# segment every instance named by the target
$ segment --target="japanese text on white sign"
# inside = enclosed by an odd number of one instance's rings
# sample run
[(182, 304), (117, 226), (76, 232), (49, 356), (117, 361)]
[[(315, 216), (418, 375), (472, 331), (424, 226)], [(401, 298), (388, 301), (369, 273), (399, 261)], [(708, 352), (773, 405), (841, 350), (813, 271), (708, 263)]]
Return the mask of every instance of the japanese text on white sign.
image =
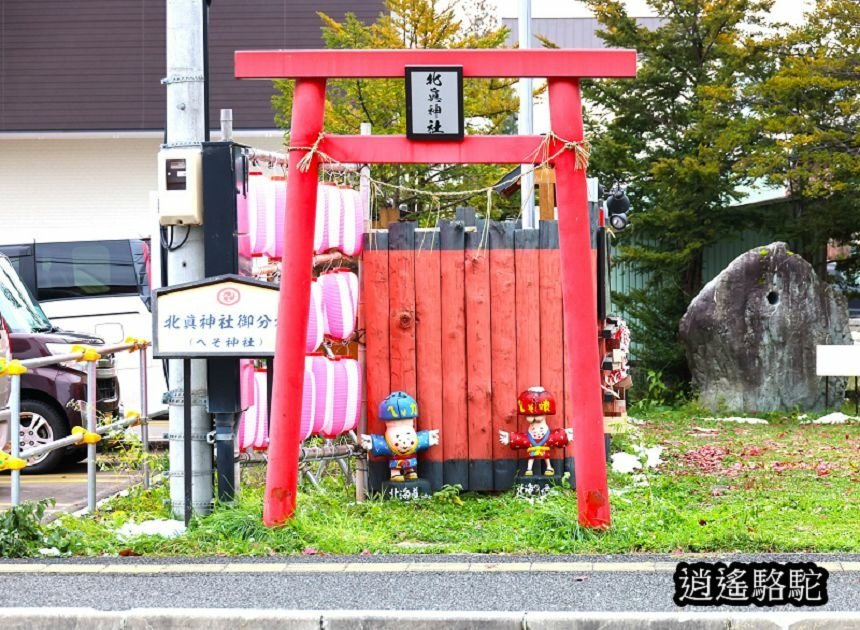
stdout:
[(249, 357), (270, 356), (274, 354), (278, 292), (269, 288), (228, 281), (185, 289), (157, 296), (157, 306), (155, 326), (156, 356), (226, 356)]

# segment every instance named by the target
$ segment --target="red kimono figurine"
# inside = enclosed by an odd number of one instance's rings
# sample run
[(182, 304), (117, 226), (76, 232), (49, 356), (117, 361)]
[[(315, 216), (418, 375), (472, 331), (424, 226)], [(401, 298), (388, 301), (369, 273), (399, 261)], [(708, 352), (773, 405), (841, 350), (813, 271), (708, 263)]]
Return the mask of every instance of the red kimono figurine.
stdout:
[(508, 445), (515, 450), (526, 449), (529, 457), (525, 476), (533, 476), (533, 468), (534, 460), (539, 458), (544, 460), (544, 476), (553, 476), (555, 472), (550, 461), (550, 448), (555, 447), (563, 447), (569, 444), (573, 439), (572, 428), (551, 430), (547, 424), (546, 415), (554, 415), (556, 411), (556, 404), (553, 395), (541, 387), (532, 387), (518, 396), (518, 413), (525, 416), (530, 425), (526, 433), (499, 431), (499, 440), (502, 445)]

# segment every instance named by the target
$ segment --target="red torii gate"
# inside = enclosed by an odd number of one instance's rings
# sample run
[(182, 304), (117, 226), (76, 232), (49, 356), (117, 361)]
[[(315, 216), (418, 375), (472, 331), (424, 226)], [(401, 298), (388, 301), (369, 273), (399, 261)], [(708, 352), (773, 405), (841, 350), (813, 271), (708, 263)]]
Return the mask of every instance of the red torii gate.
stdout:
[[(542, 136), (466, 136), (462, 140), (441, 142), (410, 140), (403, 136), (348, 136), (322, 135), (327, 78), (404, 78), (406, 66), (462, 66), (464, 78), (547, 78), (552, 132), (558, 137), (573, 142), (584, 140), (579, 79), (584, 78), (620, 78), (636, 76), (636, 52), (632, 50), (470, 50), (308, 50), (236, 51), (235, 76), (240, 79), (295, 79), (290, 141), (287, 200), (288, 216), (282, 271), (274, 370), (278, 377), (273, 387), (264, 523), (270, 526), (282, 523), (294, 514), (298, 479), (299, 423), (303, 385), (304, 347), (309, 304), (319, 157), (313, 152), (308, 169), (298, 167), (312, 146), (341, 163), (541, 163)], [(575, 469), (579, 522), (587, 527), (609, 527), (610, 513), (606, 471), (597, 336), (596, 279), (592, 269), (585, 169), (575, 169), (575, 154), (554, 137), (549, 146), (556, 172), (559, 236), (567, 350), (571, 364), (570, 384), (573, 415)]]

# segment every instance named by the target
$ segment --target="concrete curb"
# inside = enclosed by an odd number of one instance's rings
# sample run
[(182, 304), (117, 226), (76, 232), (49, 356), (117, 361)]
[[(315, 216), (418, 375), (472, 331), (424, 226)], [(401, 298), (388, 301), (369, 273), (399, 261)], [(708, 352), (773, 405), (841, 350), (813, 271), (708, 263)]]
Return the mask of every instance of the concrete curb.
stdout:
[(415, 630), (473, 630), (619, 630), (681, 628), (685, 630), (749, 629), (782, 630), (839, 630), (860, 629), (860, 613), (769, 613), (761, 612), (739, 613), (583, 613), (420, 611), (310, 611), (211, 609), (134, 609), (122, 611), (100, 611), (89, 608), (0, 608), (0, 625), (6, 630), (29, 630), (46, 627), (56, 630), (245, 630), (394, 630), (401, 630), (405, 627)]

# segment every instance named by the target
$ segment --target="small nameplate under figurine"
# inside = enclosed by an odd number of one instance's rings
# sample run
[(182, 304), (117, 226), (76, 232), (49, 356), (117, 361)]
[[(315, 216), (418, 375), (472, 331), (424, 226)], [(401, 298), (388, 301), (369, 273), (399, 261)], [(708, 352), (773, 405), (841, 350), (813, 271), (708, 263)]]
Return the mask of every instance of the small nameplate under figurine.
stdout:
[(547, 496), (552, 488), (561, 485), (562, 481), (561, 478), (547, 477), (526, 477), (518, 474), (513, 487), (516, 498), (527, 499), (540, 499)]
[(499, 431), (499, 442), (515, 450), (526, 450), (528, 457), (525, 471), (519, 471), (514, 481), (516, 496), (530, 498), (546, 496), (551, 486), (562, 484), (563, 479), (562, 474), (554, 469), (551, 458), (551, 449), (556, 448), (563, 448), (573, 441), (572, 429), (551, 429), (547, 423), (546, 417), (556, 413), (556, 402), (553, 395), (541, 387), (532, 387), (518, 395), (517, 408), (519, 414), (524, 416), (530, 425), (526, 432), (513, 432)]
[(373, 455), (389, 457), (390, 479), (381, 483), (381, 487), (384, 498), (393, 500), (408, 501), (431, 496), (431, 486), (429, 481), (418, 478), (417, 469), (417, 453), (439, 444), (439, 429), (416, 431), (415, 422), (418, 416), (418, 405), (413, 397), (403, 391), (397, 391), (390, 394), (380, 403), (378, 418), (385, 423), (385, 434), (360, 435), (362, 447)]
[(381, 483), (381, 491), (384, 499), (389, 500), (407, 502), (422, 499), (427, 499), (432, 497), (432, 491), (430, 481), (421, 478), (409, 481), (397, 482), (385, 481)]

